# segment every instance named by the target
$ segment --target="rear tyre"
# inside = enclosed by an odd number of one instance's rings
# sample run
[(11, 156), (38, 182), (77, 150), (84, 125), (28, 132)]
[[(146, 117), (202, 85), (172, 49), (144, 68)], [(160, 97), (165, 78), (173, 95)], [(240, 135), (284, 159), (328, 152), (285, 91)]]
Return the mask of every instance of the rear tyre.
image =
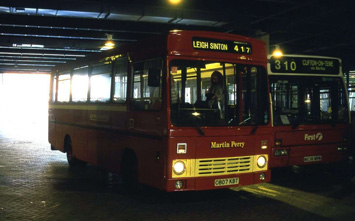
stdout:
[(66, 144), (65, 145), (67, 160), (70, 167), (74, 167), (85, 166), (86, 164), (86, 163), (82, 161), (77, 159), (73, 154), (73, 151), (71, 139), (70, 138), (66, 140)]

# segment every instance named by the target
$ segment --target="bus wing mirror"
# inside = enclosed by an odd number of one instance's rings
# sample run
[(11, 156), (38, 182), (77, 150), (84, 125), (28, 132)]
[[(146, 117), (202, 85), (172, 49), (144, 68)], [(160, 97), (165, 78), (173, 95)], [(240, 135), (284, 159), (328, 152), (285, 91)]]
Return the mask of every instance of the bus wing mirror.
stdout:
[(159, 69), (152, 68), (148, 70), (148, 86), (153, 87), (159, 87), (160, 85), (160, 69)]

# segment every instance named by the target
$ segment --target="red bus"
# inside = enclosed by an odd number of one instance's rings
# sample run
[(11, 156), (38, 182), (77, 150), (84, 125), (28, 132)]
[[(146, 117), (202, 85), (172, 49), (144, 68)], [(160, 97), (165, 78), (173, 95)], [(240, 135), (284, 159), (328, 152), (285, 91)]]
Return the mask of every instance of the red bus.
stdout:
[(200, 31), (171, 31), (165, 36), (125, 45), (94, 57), (56, 67), (52, 72), (51, 95), (49, 110), (49, 141), (52, 148), (66, 153), (70, 167), (88, 163), (122, 175), (123, 184), (133, 185), (140, 183), (166, 191), (197, 190), (207, 190), (267, 182), (271, 179), (268, 164), (269, 154), (268, 144), (271, 136), (270, 109), (267, 80), (267, 57), (264, 43), (256, 39), (230, 34)]
[(341, 60), (337, 58), (305, 55), (284, 55), (280, 57), (269, 56), (268, 70), (272, 100), (272, 112), (274, 135), (274, 142), (270, 159), (270, 167), (280, 167), (337, 162), (343, 161), (348, 158), (350, 115), (348, 105), (348, 97), (341, 66)]

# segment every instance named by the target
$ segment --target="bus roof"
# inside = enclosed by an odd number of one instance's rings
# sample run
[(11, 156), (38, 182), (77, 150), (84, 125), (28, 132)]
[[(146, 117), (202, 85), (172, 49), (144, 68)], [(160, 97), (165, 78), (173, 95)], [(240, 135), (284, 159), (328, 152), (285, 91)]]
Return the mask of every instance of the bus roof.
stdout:
[(167, 33), (153, 36), (152, 38), (144, 39), (140, 40), (140, 41), (123, 44), (116, 48), (111, 50), (99, 53), (83, 58), (63, 64), (57, 65), (53, 70), (54, 72), (58, 71), (60, 72), (77, 67), (94, 63), (100, 61), (109, 61), (128, 54), (130, 58), (133, 62), (140, 59), (147, 59), (159, 56), (185, 56), (204, 59), (216, 59), (216, 57), (221, 60), (239, 60), (245, 62), (250, 62), (267, 63), (266, 51), (266, 47), (264, 42), (258, 39), (244, 36), (227, 33), (204, 31), (178, 30), (172, 30)]

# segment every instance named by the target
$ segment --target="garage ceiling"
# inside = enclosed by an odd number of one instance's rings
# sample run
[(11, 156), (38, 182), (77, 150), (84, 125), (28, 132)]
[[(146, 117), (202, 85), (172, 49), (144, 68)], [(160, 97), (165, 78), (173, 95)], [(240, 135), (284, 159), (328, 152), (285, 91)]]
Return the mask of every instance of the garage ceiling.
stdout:
[(268, 40), (271, 50), (277, 45), (281, 47), (285, 53), (310, 54), (340, 57), (343, 61), (344, 72), (355, 69), (355, 18), (352, 1), (334, 0), (250, 0), (246, 1), (232, 0), (183, 0), (180, 6), (170, 6), (166, 0), (125, 1), (95, 0), (88, 1), (60, 0), (53, 1), (47, 0), (13, 0), (11, 1), (0, 1), (0, 73), (49, 73), (53, 66), (96, 53), (103, 53), (100, 49), (110, 33), (117, 44), (123, 44), (163, 33), (171, 29), (206, 30), (226, 32), (260, 38)]

